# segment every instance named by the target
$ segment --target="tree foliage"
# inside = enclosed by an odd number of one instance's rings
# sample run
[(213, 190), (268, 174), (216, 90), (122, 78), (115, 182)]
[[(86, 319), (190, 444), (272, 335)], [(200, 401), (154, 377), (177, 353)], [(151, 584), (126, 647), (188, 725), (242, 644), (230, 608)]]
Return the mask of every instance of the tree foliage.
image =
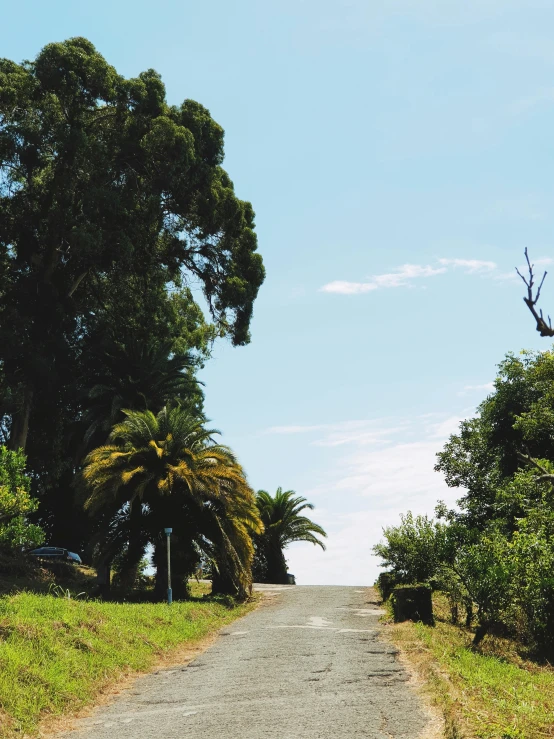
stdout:
[(0, 354), (4, 378), (11, 390), (11, 407), (3, 409), (11, 418), (10, 447), (24, 446), (34, 414), (36, 396), (47, 386), (58, 387), (72, 370), (84, 340), (93, 333), (115, 286), (134, 276), (146, 286), (174, 285), (176, 290), (193, 277), (201, 285), (217, 326), (237, 344), (247, 343), (253, 303), (265, 273), (257, 251), (252, 206), (236, 197), (230, 178), (223, 168), (223, 130), (200, 104), (187, 99), (179, 106), (169, 106), (160, 76), (151, 69), (130, 80), (119, 75), (85, 38), (47, 45), (33, 62), (18, 63), (0, 59)]
[(253, 493), (247, 482), (242, 468), (229, 448), (212, 441), (216, 431), (205, 428), (203, 418), (191, 415), (178, 406), (163, 409), (156, 415), (149, 411), (125, 411), (125, 420), (115, 426), (109, 438), (109, 443), (92, 451), (86, 459), (82, 474), (84, 506), (92, 514), (103, 513), (108, 523), (104, 533), (101, 550), (104, 557), (110, 550), (110, 541), (121, 527), (122, 519), (128, 526), (129, 547), (138, 564), (144, 553), (144, 545), (150, 541), (163, 551), (165, 543), (159, 540), (165, 526), (172, 524), (181, 540), (181, 557), (185, 571), (179, 573), (183, 578), (195, 571), (202, 551), (212, 559), (221, 579), (231, 587), (232, 593), (244, 597), (251, 583), (251, 567), (253, 554), (252, 535), (263, 531)]
[(0, 546), (10, 548), (22, 548), (41, 544), (45, 536), (39, 527), (28, 522), (27, 517), (38, 508), (38, 502), (29, 495), (30, 481), (25, 472), (25, 455), (21, 452), (14, 452), (0, 445)]
[(401, 526), (384, 529), (386, 542), (373, 548), (386, 565), (407, 582), (432, 579), (450, 595), (454, 614), (459, 603), (466, 606), (470, 623), (475, 605), (477, 618), (476, 643), (491, 629), (504, 630), (554, 655), (554, 449), (552, 442), (554, 427), (554, 351), (509, 354), (500, 365), (493, 391), (480, 406), (476, 417), (463, 422), (438, 455), (437, 470), (443, 473), (449, 486), (460, 489), (459, 508), (449, 511), (443, 503), (436, 507), (440, 522), (403, 517)]
[(263, 582), (280, 583), (287, 583), (287, 566), (283, 551), (290, 543), (304, 541), (320, 546), (325, 551), (325, 545), (317, 536), (326, 537), (327, 535), (323, 528), (305, 516), (299, 514), (306, 509), (312, 510), (314, 506), (301, 496), (296, 496), (295, 491), (284, 491), (279, 487), (274, 496), (263, 490), (259, 490), (256, 495), (256, 501), (260, 517), (264, 527), (263, 533), (255, 537), (256, 552), (255, 577)]
[[(74, 38), (45, 46), (34, 60), (20, 63), (0, 58), (0, 441), (13, 450), (25, 449), (32, 488), (41, 505), (33, 514), (52, 542), (81, 552), (88, 562), (103, 532), (111, 526), (121, 551), (129, 551), (130, 511), (86, 515), (75, 499), (75, 481), (85, 454), (104, 444), (114, 425), (124, 421), (123, 409), (158, 412), (167, 404), (179, 404), (193, 415), (202, 413), (203, 394), (196, 376), (217, 337), (228, 337), (235, 346), (247, 343), (254, 301), (265, 274), (257, 243), (252, 205), (236, 196), (231, 179), (222, 166), (224, 131), (203, 106), (191, 99), (170, 106), (161, 77), (150, 69), (129, 80), (119, 74), (85, 38)], [(200, 292), (207, 307), (206, 316), (195, 297)]]
[(401, 525), (385, 527), (383, 533), (386, 541), (373, 546), (373, 552), (382, 559), (383, 566), (389, 568), (399, 583), (425, 583), (435, 577), (444, 556), (445, 540), (445, 525), (431, 520), (426, 516), (414, 516), (411, 511), (401, 515)]

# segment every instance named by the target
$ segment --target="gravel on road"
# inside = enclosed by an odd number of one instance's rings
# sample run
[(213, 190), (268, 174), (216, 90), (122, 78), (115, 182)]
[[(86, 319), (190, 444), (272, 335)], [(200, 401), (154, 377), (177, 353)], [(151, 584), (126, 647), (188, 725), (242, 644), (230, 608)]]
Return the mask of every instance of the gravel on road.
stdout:
[(424, 737), (429, 718), (397, 657), (397, 650), (379, 636), (381, 611), (373, 590), (362, 587), (304, 586), (257, 586), (267, 594), (258, 609), (223, 629), (213, 645), (186, 666), (161, 670), (139, 679), (110, 705), (97, 708), (90, 717), (77, 721), (77, 728), (66, 735), (70, 739), (180, 739), (187, 737), (198, 739), (336, 739), (359, 737), (374, 739), (413, 739)]

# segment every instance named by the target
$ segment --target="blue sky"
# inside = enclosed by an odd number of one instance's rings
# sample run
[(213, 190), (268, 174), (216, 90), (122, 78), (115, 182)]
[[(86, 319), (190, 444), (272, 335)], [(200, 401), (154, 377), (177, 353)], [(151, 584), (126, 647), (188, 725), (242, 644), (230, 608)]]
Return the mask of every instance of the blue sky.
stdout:
[[(290, 567), (300, 583), (372, 583), (379, 570), (370, 548), (380, 537), (381, 526), (397, 522), (400, 511), (431, 512), (438, 497), (453, 503), (456, 497), (433, 470), (434, 456), (461, 419), (471, 415), (495, 376), (495, 367), (507, 351), (549, 346), (536, 333), (513, 268), (522, 263), (524, 247), (546, 268), (553, 262), (554, 4), (549, 0), (334, 0), (214, 0), (210, 2), (98, 0), (94, 3), (22, 0), (2, 9), (4, 32), (0, 54), (15, 60), (34, 57), (46, 42), (86, 35), (119, 71), (128, 77), (152, 66), (162, 74), (172, 104), (191, 97), (205, 105), (226, 131), (226, 165), (240, 197), (252, 201), (268, 276), (255, 307), (251, 346), (238, 349), (220, 343), (201, 376), (206, 384), (208, 415), (238, 454), (255, 489), (293, 488), (316, 504), (314, 515), (329, 531), (328, 551), (295, 544), (288, 552)], [(554, 312), (554, 274), (546, 282), (543, 304)]]

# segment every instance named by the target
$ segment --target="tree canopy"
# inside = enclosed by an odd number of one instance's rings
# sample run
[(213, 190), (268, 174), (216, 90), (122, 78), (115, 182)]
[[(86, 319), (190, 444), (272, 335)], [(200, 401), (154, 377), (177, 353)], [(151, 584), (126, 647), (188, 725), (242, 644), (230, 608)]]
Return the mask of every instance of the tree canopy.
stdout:
[[(166, 306), (180, 310), (172, 301), (172, 289), (179, 295), (191, 280), (197, 280), (204, 293), (218, 332), (227, 334), (236, 345), (248, 342), (253, 303), (265, 274), (257, 248), (252, 206), (236, 197), (231, 180), (223, 168), (223, 130), (202, 105), (189, 99), (177, 106), (168, 104), (160, 76), (152, 69), (126, 80), (84, 38), (74, 38), (46, 46), (33, 62), (0, 61), (0, 355), (2, 398), (1, 417), (10, 417), (9, 447), (25, 447), (38, 395), (46, 386), (53, 394), (62, 393), (90, 339), (113, 313), (110, 304), (124, 290), (133, 281), (143, 285), (142, 299), (151, 287)], [(132, 310), (140, 297), (135, 294)]]
[(256, 502), (265, 531), (255, 537), (256, 553), (255, 576), (262, 581), (274, 583), (287, 583), (287, 566), (283, 551), (290, 543), (304, 541), (320, 546), (325, 551), (325, 545), (317, 536), (326, 537), (327, 535), (323, 528), (305, 516), (299, 514), (306, 509), (312, 510), (314, 506), (301, 496), (296, 496), (295, 491), (284, 491), (279, 487), (274, 496), (263, 490), (259, 490), (256, 495)]
[(251, 582), (251, 567), (253, 554), (252, 535), (261, 533), (262, 527), (253, 493), (238, 462), (229, 448), (214, 442), (212, 437), (219, 432), (205, 428), (203, 418), (191, 415), (178, 406), (172, 409), (165, 407), (156, 415), (148, 411), (125, 411), (125, 420), (114, 426), (108, 444), (93, 450), (86, 459), (82, 474), (82, 483), (85, 507), (91, 514), (103, 512), (106, 524), (100, 537), (102, 558), (112, 556), (110, 540), (115, 542), (122, 523), (126, 527), (133, 564), (138, 565), (147, 542), (159, 544), (164, 554), (165, 541), (159, 542), (163, 527), (177, 522), (176, 533), (181, 543), (181, 560), (185, 569), (179, 572), (181, 579), (190, 575), (195, 571), (202, 553), (212, 559), (220, 577), (232, 594), (245, 595)]
[(442, 503), (437, 506), (438, 523), (423, 517), (404, 516), (401, 525), (384, 529), (385, 541), (374, 548), (396, 581), (413, 583), (422, 579), (430, 580), (448, 593), (455, 619), (459, 602), (466, 606), (468, 626), (473, 619), (473, 604), (477, 606), (478, 626), (474, 637), (477, 644), (490, 628), (499, 628), (550, 654), (554, 653), (554, 467), (553, 435), (554, 431), (554, 351), (526, 352), (517, 355), (509, 354), (500, 365), (493, 391), (480, 405), (476, 416), (461, 423), (459, 432), (451, 436), (438, 458), (436, 469), (444, 474), (447, 485), (461, 490), (457, 509), (450, 510)]

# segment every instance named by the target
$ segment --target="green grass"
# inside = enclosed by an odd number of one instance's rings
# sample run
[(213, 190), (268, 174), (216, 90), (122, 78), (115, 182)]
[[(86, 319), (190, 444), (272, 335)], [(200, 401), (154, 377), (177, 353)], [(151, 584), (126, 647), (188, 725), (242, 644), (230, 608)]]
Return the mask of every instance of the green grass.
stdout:
[(541, 665), (526, 658), (521, 646), (508, 639), (486, 637), (478, 651), (471, 648), (472, 633), (464, 628), (453, 626), (447, 622), (444, 606), (439, 596), (435, 601), (435, 611), (438, 616), (435, 628), (408, 622), (392, 626), (392, 637), (425, 679), (431, 696), (443, 711), (446, 721), (446, 736), (455, 739), (463, 737), (477, 737), (481, 739), (536, 739), (554, 736), (554, 670), (549, 664)]
[(198, 581), (194, 579), (190, 579), (188, 583), (189, 590), (191, 597), (195, 598), (199, 598), (210, 595), (211, 591), (211, 582), (203, 581)]
[(232, 607), (212, 599), (201, 602), (176, 602), (170, 607), (165, 604), (125, 604), (78, 600), (24, 592), (0, 598), (0, 737), (13, 737), (16, 732), (36, 733), (40, 719), (48, 715), (74, 712), (91, 703), (99, 692), (131, 672), (147, 670), (163, 654), (184, 643), (198, 640), (247, 612), (253, 605)]

